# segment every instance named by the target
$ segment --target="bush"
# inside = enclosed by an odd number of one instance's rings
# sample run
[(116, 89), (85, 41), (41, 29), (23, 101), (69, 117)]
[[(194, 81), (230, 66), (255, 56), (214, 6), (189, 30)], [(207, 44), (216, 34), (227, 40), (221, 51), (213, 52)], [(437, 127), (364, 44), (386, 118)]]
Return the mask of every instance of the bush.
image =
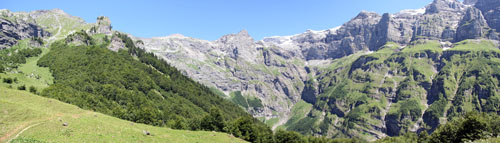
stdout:
[(18, 86), (17, 89), (20, 90), (26, 90), (26, 86), (24, 85), (20, 85), (22, 86)]
[(12, 78), (3, 78), (3, 82), (8, 84), (12, 84), (13, 80)]
[(267, 125), (259, 124), (259, 121), (250, 116), (243, 116), (245, 117), (241, 117), (232, 123), (228, 130), (230, 131), (228, 132), (232, 134), (236, 137), (252, 142), (270, 142), (272, 139), (272, 132)]
[(33, 86), (30, 86), (29, 88), (29, 92), (36, 94), (37, 93), (37, 89)]
[(306, 141), (304, 140), (303, 140), (300, 134), (296, 132), (290, 131), (278, 130), (275, 134), (275, 138), (277, 143), (302, 143)]
[(212, 107), (209, 114), (204, 117), (201, 122), (201, 129), (204, 130), (213, 131), (217, 131), (221, 132), (226, 127), (224, 118), (223, 117), (219, 108)]

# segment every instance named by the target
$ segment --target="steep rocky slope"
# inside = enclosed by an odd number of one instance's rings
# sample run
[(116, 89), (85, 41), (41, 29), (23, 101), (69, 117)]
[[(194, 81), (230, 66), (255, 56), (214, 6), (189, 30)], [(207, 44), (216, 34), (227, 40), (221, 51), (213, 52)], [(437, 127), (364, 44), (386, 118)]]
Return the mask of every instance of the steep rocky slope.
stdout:
[(12, 15), (9, 11), (5, 10), (0, 10), (0, 30), (1, 28), (0, 35), (0, 49), (4, 49), (12, 46), (16, 44), (18, 40), (20, 40), (28, 38), (41, 38), (45, 37), (50, 36), (49, 32), (45, 31), (39, 26), (24, 19), (18, 18), (14, 18), (10, 15)]
[(307, 78), (307, 71), (303, 68), (304, 60), (297, 55), (298, 51), (290, 51), (275, 47), (267, 47), (259, 43), (255, 43), (245, 30), (241, 32), (224, 36), (215, 41), (208, 41), (195, 39), (178, 35), (174, 35), (166, 37), (147, 39), (141, 38), (147, 50), (155, 52), (163, 57), (170, 63), (179, 68), (185, 71), (185, 74), (205, 84), (216, 88), (228, 95), (230, 95), (235, 102), (240, 103), (246, 107), (249, 112), (258, 117), (266, 117), (267, 119), (281, 117), (285, 117), (289, 114), (289, 110), (294, 103), (300, 100), (300, 95), (303, 87), (302, 82)]
[(2, 27), (1, 27), (3, 35), (0, 38), (4, 39), (8, 39), (10, 36), (11, 41), (6, 44), (0, 43), (0, 45), (4, 45), (4, 47), (10, 47), (15, 44), (15, 40), (17, 40), (34, 37), (38, 37), (42, 38), (47, 37), (51, 38), (45, 38), (46, 41), (53, 41), (57, 39), (61, 39), (74, 32), (82, 30), (86, 30), (98, 24), (87, 23), (82, 19), (78, 17), (70, 15), (59, 9), (45, 10), (39, 10), (28, 12), (12, 12), (3, 8), (0, 12), (0, 19), (2, 22)]

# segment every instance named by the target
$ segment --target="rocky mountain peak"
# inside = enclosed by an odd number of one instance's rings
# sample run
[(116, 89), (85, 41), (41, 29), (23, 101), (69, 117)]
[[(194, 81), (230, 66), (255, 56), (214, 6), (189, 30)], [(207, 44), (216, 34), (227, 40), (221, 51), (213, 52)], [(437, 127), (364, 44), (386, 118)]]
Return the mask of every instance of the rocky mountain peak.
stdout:
[(352, 19), (363, 19), (375, 17), (379, 17), (380, 15), (374, 12), (362, 11), (354, 18)]
[(65, 17), (75, 17), (65, 12), (61, 9), (55, 8), (56, 9), (46, 10), (38, 10), (27, 13), (23, 12), (16, 13), (19, 15), (19, 14), (23, 15), (25, 14), (34, 19), (37, 19), (42, 17), (46, 17), (48, 15), (52, 16), (57, 15)]
[(91, 34), (102, 34), (111, 35), (112, 33), (112, 29), (111, 22), (109, 18), (105, 16), (100, 16), (98, 17), (97, 18), (96, 25), (91, 28), (90, 31)]
[(472, 5), (476, 4), (478, 0), (464, 0), (463, 3), (463, 4), (468, 5)]
[(215, 41), (216, 45), (220, 49), (224, 52), (229, 54), (231, 58), (236, 59), (238, 59), (238, 57), (242, 57), (248, 60), (253, 61), (250, 59), (254, 58), (256, 51), (253, 45), (254, 45), (254, 39), (250, 36), (246, 30), (241, 30), (239, 33), (235, 34), (230, 34), (222, 36), (222, 37)]
[(237, 35), (245, 37), (251, 37), (248, 32), (247, 30), (242, 30), (235, 35)]
[(425, 8), (421, 8), (419, 9), (411, 9), (401, 10), (401, 11), (394, 14), (395, 17), (402, 17), (415, 16), (424, 14), (426, 10)]
[(168, 36), (166, 37), (168, 38), (190, 38), (185, 36), (185, 35), (178, 33), (174, 33), (176, 34), (172, 34)]
[(253, 43), (254, 41), (252, 37), (250, 36), (246, 30), (241, 30), (241, 31), (235, 34), (228, 34), (223, 36), (217, 40), (216, 41), (216, 42), (225, 43), (237, 43), (241, 42), (248, 43)]
[(68, 14), (61, 9), (57, 8), (53, 8), (55, 9), (49, 10), (52, 12), (63, 15), (68, 15), (69, 17), (69, 14)]
[(431, 14), (443, 12), (454, 12), (462, 10), (465, 6), (460, 2), (457, 0), (434, 0), (433, 2), (426, 7), (426, 14)]

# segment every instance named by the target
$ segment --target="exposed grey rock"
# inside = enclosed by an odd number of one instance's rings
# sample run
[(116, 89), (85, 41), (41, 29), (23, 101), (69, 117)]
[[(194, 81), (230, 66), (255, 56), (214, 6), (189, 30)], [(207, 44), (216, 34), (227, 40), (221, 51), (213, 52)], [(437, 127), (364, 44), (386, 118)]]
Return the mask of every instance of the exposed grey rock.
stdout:
[(2, 18), (0, 18), (0, 49), (2, 49), (10, 47), (16, 44), (18, 39), (19, 40), (29, 38), (41, 37), (45, 37), (50, 36), (50, 33), (49, 33), (45, 31), (40, 27), (32, 23), (29, 23), (24, 21), (20, 19), (15, 20), (17, 21), (12, 21)]
[(105, 16), (99, 16), (95, 25), (90, 29), (90, 33), (93, 34), (102, 34), (111, 35), (112, 33), (112, 29), (111, 22), (109, 18)]
[(70, 35), (68, 35), (65, 39), (65, 41), (67, 44), (71, 44), (75, 46), (79, 46), (82, 45), (87, 46), (92, 44), (92, 40), (90, 36), (84, 31), (82, 30), (83, 31), (76, 32)]
[(500, 1), (496, 0), (478, 0), (475, 6), (477, 8), (481, 10), (483, 15), (487, 22), (489, 26), (497, 31), (500, 31)]
[(148, 136), (151, 135), (149, 131), (143, 130), (143, 134)]
[(122, 39), (117, 36), (115, 35), (117, 34), (114, 34), (111, 39), (111, 43), (109, 44), (108, 49), (109, 49), (116, 52), (120, 49), (121, 49), (125, 48), (125, 44)]
[(313, 80), (309, 80), (305, 82), (305, 86), (304, 89), (301, 94), (301, 98), (306, 102), (310, 103), (314, 105), (316, 103), (317, 99), (316, 95), (319, 93), (316, 87), (318, 87), (317, 83), (312, 81)]
[(462, 2), (466, 5), (475, 5), (476, 4), (478, 0), (465, 0)]
[[(338, 30), (337, 34), (334, 39), (341, 39), (340, 51), (342, 51), (341, 53), (337, 52), (331, 52), (331, 58), (339, 58), (338, 55), (346, 56), (356, 52), (369, 49), (374, 46), (370, 46), (370, 42), (374, 33), (373, 31), (379, 22), (382, 17), (376, 13), (368, 12), (362, 12), (353, 19), (345, 24)], [(387, 19), (388, 22), (391, 19)], [(371, 48), (372, 50), (376, 48)], [(380, 30), (383, 31), (385, 30)]]
[(487, 24), (480, 10), (473, 7), (469, 7), (471, 8), (468, 8), (464, 16), (461, 21), (460, 20), (459, 26), (457, 29), (457, 33), (455, 41), (461, 41), (467, 39), (474, 39), (484, 37), (486, 36), (486, 32), (490, 29)]
[(307, 74), (302, 67), (294, 65), (292, 61), (303, 62), (303, 60), (297, 57), (300, 51), (283, 49), (270, 45), (265, 45), (261, 42), (255, 42), (251, 36), (244, 30), (236, 34), (231, 34), (223, 36), (217, 40), (211, 41), (200, 40), (179, 35), (173, 35), (165, 37), (155, 38), (138, 38), (143, 41), (145, 49), (154, 52), (174, 66), (182, 70), (185, 74), (198, 81), (210, 87), (215, 87), (228, 95), (232, 92), (241, 91), (243, 96), (248, 97), (255, 97), (261, 100), (264, 107), (248, 108), (248, 112), (258, 117), (274, 118), (279, 116), (285, 120), (293, 104), (299, 100), (303, 85), (296, 83), (300, 83), (305, 79)]
[(445, 12), (441, 13), (429, 14), (424, 15), (417, 20), (414, 27), (413, 40), (424, 39), (439, 40), (444, 39), (442, 40), (449, 39), (449, 34), (454, 32), (450, 29), (456, 29), (459, 22), (462, 16), (461, 12), (452, 14), (449, 12)]
[(387, 13), (385, 13), (373, 31), (373, 35), (370, 44), (370, 50), (375, 51), (377, 50), (388, 42), (394, 42), (404, 44), (408, 43), (411, 39), (410, 34), (406, 34), (404, 33), (408, 33), (412, 30), (409, 26), (404, 25), (405, 22), (398, 22), (394, 20), (393, 19), (391, 15)]
[(252, 45), (254, 45), (254, 41), (252, 37), (250, 37), (250, 36), (246, 30), (243, 30), (236, 34), (231, 34), (222, 36), (221, 38), (215, 41), (215, 43), (222, 51), (230, 54), (230, 57), (236, 60), (239, 58), (243, 58), (248, 61), (251, 61), (256, 58), (257, 51), (255, 47)]
[(464, 12), (466, 6), (460, 2), (456, 0), (435, 0), (427, 6), (424, 14), (415, 18), (416, 19), (409, 20), (409, 22), (415, 20), (413, 28), (413, 35), (412, 40), (425, 39), (438, 40), (451, 41), (454, 39), (455, 31), (462, 16)]
[(456, 0), (434, 0), (431, 4), (426, 7), (426, 14), (433, 14), (443, 12), (456, 12), (462, 10), (464, 7), (464, 5), (460, 2)]
[(450, 41), (454, 40), (454, 39), (456, 36), (456, 30), (453, 29), (448, 26), (443, 30), (441, 37), (443, 41)]

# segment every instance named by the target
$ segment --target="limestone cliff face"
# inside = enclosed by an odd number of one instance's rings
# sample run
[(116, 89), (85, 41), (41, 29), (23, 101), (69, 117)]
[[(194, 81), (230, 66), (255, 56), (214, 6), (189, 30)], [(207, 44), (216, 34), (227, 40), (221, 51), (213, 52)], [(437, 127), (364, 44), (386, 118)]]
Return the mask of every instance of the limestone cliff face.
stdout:
[(489, 26), (497, 31), (500, 31), (500, 1), (494, 0), (478, 0), (476, 4), (475, 3), (475, 7), (481, 10)]
[(18, 39), (19, 40), (29, 38), (34, 38), (38, 37), (41, 38), (50, 36), (50, 33), (44, 30), (39, 26), (34, 23), (28, 22), (22, 19), (16, 19), (12, 18), (8, 19), (8, 15), (9, 11), (3, 10), (0, 12), (4, 14), (7, 16), (1, 17), (0, 15), (0, 49), (2, 49), (10, 47), (16, 44)]
[(457, 33), (455, 41), (459, 42), (460, 41), (467, 39), (473, 39), (485, 37), (490, 29), (480, 10), (473, 7), (471, 7), (467, 9), (465, 14), (461, 21), (460, 21), (459, 25), (457, 29)]
[(66, 13), (60, 9), (54, 9), (50, 10), (39, 10), (28, 12), (12, 12), (8, 10), (0, 10), (1, 31), (0, 38), (2, 42), (0, 47), (6, 48), (10, 47), (15, 44), (18, 40), (28, 38), (42, 39), (45, 41), (52, 41), (65, 38), (69, 35), (78, 31), (87, 30), (90, 26), (82, 19), (78, 17), (72, 16)]
[(249, 99), (256, 98), (262, 102), (263, 106), (251, 107), (247, 108), (248, 112), (252, 113), (255, 117), (266, 117), (267, 119), (280, 117), (286, 121), (288, 115), (293, 104), (299, 100), (303, 88), (302, 81), (306, 79), (307, 71), (300, 65), (296, 65), (293, 63), (303, 63), (302, 59), (296, 57), (297, 52), (284, 50), (277, 47), (267, 47), (261, 42), (255, 42), (245, 30), (244, 30), (238, 33), (226, 35), (215, 41), (208, 41), (191, 38), (180, 35), (173, 35), (165, 37), (155, 38), (138, 38), (144, 42), (144, 47), (149, 51), (154, 52), (162, 57), (167, 61), (185, 72), (185, 74), (198, 81), (210, 87), (214, 87), (228, 95), (241, 92), (244, 97)]

